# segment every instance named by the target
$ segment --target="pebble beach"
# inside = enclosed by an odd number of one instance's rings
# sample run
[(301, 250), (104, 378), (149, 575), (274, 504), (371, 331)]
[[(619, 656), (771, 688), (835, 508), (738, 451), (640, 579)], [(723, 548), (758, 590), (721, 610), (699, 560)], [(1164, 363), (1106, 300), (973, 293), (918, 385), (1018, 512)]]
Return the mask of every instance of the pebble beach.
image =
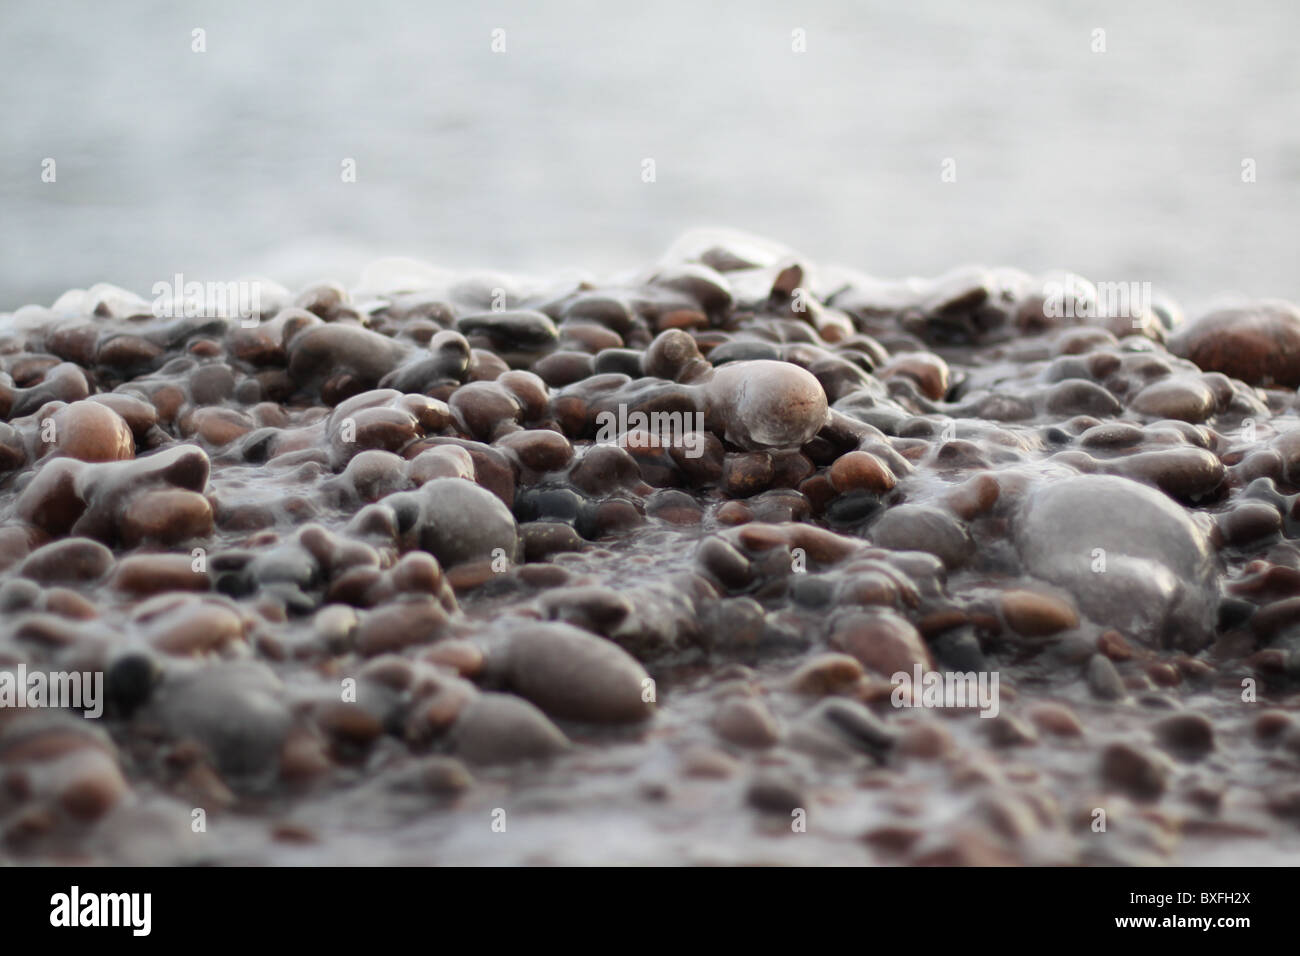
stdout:
[(626, 272), (525, 279), (384, 259), (353, 280), (289, 288), (259, 279), (251, 299), (168, 304), (106, 283), (0, 315), (0, 671), (101, 676), (102, 715), (47, 707), (0, 706), (0, 847), (18, 862), (134, 864), (1272, 864), (1300, 852), (1300, 416), (1300, 310), (1284, 300), (1248, 299), (1189, 313), (1159, 291), (1123, 302), (1082, 278), (974, 266), (902, 281), (818, 263), (775, 241), (714, 229), (683, 234), (658, 260)]

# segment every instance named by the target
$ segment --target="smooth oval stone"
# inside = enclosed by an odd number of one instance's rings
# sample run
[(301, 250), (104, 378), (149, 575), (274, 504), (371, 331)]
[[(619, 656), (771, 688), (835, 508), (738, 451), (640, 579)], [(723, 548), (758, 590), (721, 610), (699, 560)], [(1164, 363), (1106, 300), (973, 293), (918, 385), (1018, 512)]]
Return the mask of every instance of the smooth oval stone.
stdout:
[(209, 501), (202, 494), (179, 488), (166, 488), (146, 491), (135, 496), (127, 505), (120, 520), (119, 531), (123, 541), (130, 546), (150, 541), (166, 544), (177, 544), (191, 539), (211, 535), (213, 527), (213, 513)]
[(225, 650), (242, 640), (244, 633), (244, 622), (232, 606), (219, 600), (203, 599), (178, 594), (158, 598), (139, 607), (148, 609), (160, 602), (170, 602), (143, 623), (143, 633), (149, 643), (164, 653), (185, 657)]
[(1265, 301), (1245, 306), (1214, 311), (1178, 329), (1169, 339), (1170, 352), (1193, 362), (1203, 370), (1220, 372), (1255, 386), (1281, 386), (1289, 388), (1300, 386), (1300, 310), (1290, 303), (1278, 301)]
[(857, 659), (866, 669), (887, 677), (900, 673), (911, 676), (917, 665), (928, 671), (931, 663), (929, 653), (916, 628), (904, 618), (892, 611), (882, 609), (850, 612), (836, 618), (831, 628), (829, 639), (831, 646)]
[(546, 561), (553, 555), (558, 553), (582, 551), (586, 545), (584, 540), (571, 524), (558, 521), (532, 521), (520, 525), (525, 561), (532, 562)]
[(1122, 476), (1152, 482), (1167, 494), (1194, 502), (1215, 490), (1223, 481), (1226, 469), (1218, 456), (1204, 449), (1188, 447), (1172, 447), (1127, 456), (1114, 463), (1112, 469)]
[(896, 482), (895, 477), (882, 460), (867, 452), (861, 451), (852, 451), (837, 459), (830, 469), (829, 480), (837, 492), (844, 493), (854, 491), (864, 491), (876, 494), (883, 494), (893, 489)]
[(58, 410), (49, 418), (54, 430), (54, 447), (58, 453), (87, 462), (121, 461), (133, 458), (135, 449), (133, 433), (127, 422), (116, 412), (105, 404), (86, 400), (72, 403)]
[(558, 470), (565, 467), (573, 459), (574, 453), (572, 444), (561, 433), (545, 430), (528, 430), (504, 436), (495, 443), (515, 453), (523, 465), (538, 472), (546, 472)]
[(459, 413), (473, 437), (486, 441), (491, 439), (501, 425), (520, 421), (522, 410), (518, 399), (506, 389), (495, 382), (472, 382), (456, 390), (449, 400), (450, 407)]
[(649, 677), (639, 663), (617, 645), (571, 626), (558, 624), (527, 624), (517, 628), (505, 656), (504, 670), (507, 687), (536, 704), (552, 716), (596, 723), (625, 723), (645, 720), (654, 713), (653, 694), (646, 700)]
[(592, 355), (582, 352), (564, 350), (554, 352), (533, 363), (530, 369), (535, 373), (549, 386), (559, 388), (585, 379), (596, 373)]
[(1089, 660), (1085, 673), (1087, 683), (1094, 696), (1104, 700), (1120, 700), (1127, 696), (1127, 690), (1117, 669), (1110, 658), (1102, 654), (1095, 654)]
[(420, 547), (434, 555), (444, 568), (468, 562), (493, 558), (499, 547), (508, 561), (515, 561), (518, 544), (517, 528), (513, 515), (500, 498), (476, 484), (458, 478), (438, 478), (424, 484), (418, 491), (409, 493), (418, 497), (420, 512), (418, 538)]
[(1130, 636), (1192, 651), (1202, 648), (1212, 637), (1218, 593), (1208, 538), (1180, 507), (1159, 491), (1126, 479), (1108, 476), (1080, 476), (1043, 484), (1022, 503), (1014, 538), (1026, 568), (1037, 576), (1070, 590), (1083, 612), (1097, 622), (1114, 626)]
[(356, 647), (359, 653), (369, 656), (399, 651), (407, 647), (431, 643), (441, 636), (447, 623), (447, 613), (438, 601), (429, 596), (412, 596), (388, 603), (363, 615), (355, 636)]
[(481, 764), (504, 764), (553, 756), (566, 750), (569, 745), (568, 739), (538, 708), (529, 702), (509, 694), (485, 693), (477, 696), (463, 709), (448, 734), (448, 738), (456, 753), (470, 762)]
[(758, 775), (747, 787), (745, 797), (748, 804), (760, 811), (778, 815), (788, 821), (792, 812), (799, 808), (806, 808), (808, 804), (807, 793), (791, 775), (788, 771), (768, 769)]
[(368, 450), (359, 453), (349, 462), (343, 473), (343, 480), (353, 489), (360, 500), (367, 502), (377, 501), (387, 495), (410, 487), (412, 483), (406, 472), (406, 460), (391, 452), (376, 450)]
[(916, 504), (902, 504), (888, 509), (871, 528), (871, 540), (878, 546), (900, 551), (922, 551), (936, 556), (949, 568), (955, 568), (965, 563), (975, 551), (975, 545), (969, 533), (960, 521), (946, 511), (933, 506)]
[(683, 381), (701, 373), (708, 368), (693, 337), (680, 329), (671, 329), (657, 336), (643, 354), (641, 364), (645, 375), (676, 381)]
[(941, 400), (948, 392), (950, 377), (949, 367), (939, 356), (925, 352), (900, 353), (894, 357), (879, 371), (879, 377), (885, 380), (900, 376), (912, 380), (926, 397), (936, 401)]
[(261, 777), (277, 769), (282, 746), (292, 720), (283, 686), (277, 677), (264, 665), (251, 662), (219, 662), (209, 664), (195, 671), (168, 678), (156, 692), (149, 709), (151, 715), (171, 736), (193, 739), (210, 754), (222, 774), (237, 777)]
[(559, 342), (559, 332), (551, 318), (543, 313), (529, 310), (505, 310), (497, 312), (476, 313), (459, 318), (456, 323), (457, 330), (472, 340), (476, 337), (486, 339), (508, 365), (521, 364), (556, 348)]
[(1191, 712), (1181, 712), (1162, 719), (1155, 724), (1152, 729), (1156, 738), (1167, 751), (1183, 758), (1194, 760), (1199, 759), (1212, 751), (1215, 745), (1214, 727), (1209, 718), (1202, 714)]
[(1049, 636), (1078, 626), (1078, 615), (1070, 604), (1056, 596), (1026, 589), (1012, 589), (1002, 593), (1000, 597), (1001, 610), (1008, 626), (1020, 634), (1031, 637)]
[(113, 586), (119, 590), (140, 596), (144, 596), (169, 591), (207, 591), (210, 585), (210, 578), (204, 563), (198, 561), (187, 554), (144, 554), (125, 557), (119, 562), (112, 581)]
[(1171, 767), (1167, 759), (1158, 753), (1149, 751), (1126, 742), (1113, 742), (1104, 749), (1101, 759), (1101, 774), (1105, 783), (1139, 800), (1149, 801), (1157, 799), (1165, 792), (1171, 772)]
[(737, 696), (725, 700), (714, 715), (713, 726), (720, 739), (739, 746), (760, 749), (772, 746), (781, 740), (780, 727), (770, 712), (758, 699)]
[(594, 357), (592, 365), (592, 374), (596, 375), (611, 374), (622, 374), (637, 378), (642, 374), (641, 357), (642, 353), (634, 349), (620, 348), (608, 348), (602, 350)]
[(815, 376), (800, 367), (786, 362), (755, 360), (729, 363), (719, 368), (705, 385), (712, 415), (716, 417), (726, 440), (747, 450), (794, 447), (807, 443), (830, 420), (830, 414), (826, 394)]
[(24, 560), (19, 569), (21, 575), (46, 585), (84, 583), (93, 582), (104, 576), (113, 565), (113, 553), (102, 544), (91, 539), (78, 537), (61, 540), (44, 546), (34, 551)]
[(320, 384), (325, 401), (337, 402), (350, 396), (376, 387), (382, 378), (399, 365), (408, 353), (408, 346), (363, 328), (342, 324), (330, 324), (309, 328), (295, 336), (289, 348), (289, 374), (299, 386)]
[(1175, 377), (1154, 382), (1141, 390), (1129, 403), (1129, 409), (1140, 414), (1162, 419), (1171, 419), (1193, 423), (1204, 422), (1213, 415), (1216, 407), (1216, 396), (1208, 385), (1196, 378), (1186, 377)]
[(415, 484), (422, 485), (435, 478), (445, 477), (462, 478), (474, 482), (476, 475), (473, 458), (464, 448), (452, 445), (443, 445), (425, 449), (409, 462), (406, 470), (408, 475)]
[(864, 674), (863, 667), (855, 657), (841, 653), (826, 653), (812, 657), (801, 665), (789, 679), (789, 687), (797, 693), (818, 696), (842, 693), (857, 685)]
[(1079, 737), (1084, 735), (1083, 727), (1074, 711), (1066, 705), (1047, 701), (1034, 704), (1028, 714), (1030, 720), (1040, 731), (1062, 737)]

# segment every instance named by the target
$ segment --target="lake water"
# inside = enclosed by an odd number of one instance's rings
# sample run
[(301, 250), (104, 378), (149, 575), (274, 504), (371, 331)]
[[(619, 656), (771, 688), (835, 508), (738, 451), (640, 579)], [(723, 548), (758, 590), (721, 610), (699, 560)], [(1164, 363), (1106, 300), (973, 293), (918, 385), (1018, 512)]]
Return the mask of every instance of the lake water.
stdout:
[[(964, 262), (1073, 269), (1097, 281), (1151, 282), (1195, 309), (1219, 292), (1300, 299), (1295, 237), (1300, 199), (1300, 81), (1293, 54), (1300, 6), (1280, 3), (1002, 3), (990, 8), (951, 3), (874, 4), (811, 1), (798, 3), (295, 3), (7, 5), (0, 18), (0, 308), (51, 301), (60, 290), (108, 280), (143, 293), (178, 272), (202, 281), (258, 272), (291, 285), (325, 276), (352, 282), (365, 261), (396, 253), (446, 265), (541, 273), (574, 265), (599, 273), (650, 262), (687, 227), (716, 224), (767, 234), (810, 255), (884, 276), (937, 273)], [(41, 181), (44, 159), (55, 159), (56, 182)], [(193, 30), (203, 29), (207, 52), (193, 52)], [(343, 182), (343, 163), (355, 160), (356, 182)], [(1243, 182), (1243, 160), (1254, 161), (1255, 182)]]

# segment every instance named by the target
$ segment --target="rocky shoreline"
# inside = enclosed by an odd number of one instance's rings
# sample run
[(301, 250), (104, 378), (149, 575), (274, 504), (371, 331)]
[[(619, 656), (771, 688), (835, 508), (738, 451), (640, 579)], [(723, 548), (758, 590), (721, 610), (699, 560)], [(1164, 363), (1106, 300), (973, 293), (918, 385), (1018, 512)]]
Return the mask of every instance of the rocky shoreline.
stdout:
[(1109, 309), (1092, 284), (1001, 269), (962, 269), (936, 279), (892, 282), (812, 263), (773, 243), (731, 234), (692, 233), (640, 273), (540, 281), (447, 273), (403, 260), (375, 264), (352, 289), (326, 282), (295, 292), (260, 281), (252, 314), (207, 307), (166, 311), (124, 290), (101, 285), (0, 316), (0, 673), (102, 675), (102, 717), (0, 700), (0, 848), (15, 861), (108, 863), (1243, 864), (1288, 862), (1300, 848), (1300, 427), (1300, 311), (1286, 302), (1251, 302), (1188, 318), (1167, 298)]

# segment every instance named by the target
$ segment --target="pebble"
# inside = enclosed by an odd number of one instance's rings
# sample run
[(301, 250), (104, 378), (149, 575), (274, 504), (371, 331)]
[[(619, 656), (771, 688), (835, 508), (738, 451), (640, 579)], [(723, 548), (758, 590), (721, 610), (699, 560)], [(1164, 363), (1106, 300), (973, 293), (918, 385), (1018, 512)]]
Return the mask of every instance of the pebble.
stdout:
[[(1057, 315), (1046, 309), (1045, 277), (975, 267), (896, 283), (814, 263), (777, 244), (701, 232), (640, 276), (459, 277), (411, 261), (377, 264), (354, 290), (326, 281), (295, 292), (268, 283), (255, 327), (218, 317), (154, 318), (145, 300), (105, 284), (0, 316), (0, 667), (103, 673), (103, 721), (0, 707), (0, 839), (17, 862), (193, 863), (188, 807), (274, 839), (207, 843), (203, 862), (275, 863), (298, 842), (328, 863), (346, 844), (339, 821), (357, 816), (375, 860), (406, 859), (407, 810), (422, 802), (443, 824), (501, 805), (525, 840), (484, 842), (487, 862), (608, 861), (611, 841), (555, 850), (598, 803), (632, 828), (617, 843), (642, 862), (852, 862), (860, 832), (873, 861), (919, 863), (1194, 863), (1247, 850), (1273, 860), (1299, 804), (1286, 764), (1300, 753), (1300, 733), (1286, 694), (1297, 669), (1300, 445), (1292, 391), (1300, 382), (1300, 310), (1281, 302), (1227, 307), (1189, 323), (1163, 298), (1139, 318)], [(997, 718), (891, 706), (896, 673), (999, 672)], [(1087, 826), (1098, 783), (1119, 842), (1056, 840), (1066, 827)], [(742, 840), (746, 828), (785, 833), (801, 809), (815, 814), (798, 839)], [(675, 840), (645, 839), (645, 822), (674, 813)], [(1239, 719), (1244, 677), (1255, 681), (1261, 713)], [(739, 800), (773, 817), (724, 826)], [(599, 422), (640, 411), (649, 417), (610, 436)], [(654, 412), (681, 414), (682, 430), (657, 429)], [(434, 833), (431, 853), (461, 853)], [(1084, 283), (1077, 304), (1101, 301)]]
[(1067, 705), (1044, 702), (1033, 706), (1028, 713), (1029, 720), (1041, 731), (1062, 737), (1078, 737), (1084, 735), (1084, 729), (1077, 716)]
[(1086, 670), (1087, 684), (1093, 695), (1103, 700), (1118, 700), (1128, 696), (1126, 688), (1115, 666), (1108, 657), (1098, 654), (1090, 657)]
[(904, 618), (888, 610), (853, 612), (839, 616), (832, 625), (829, 639), (832, 646), (855, 658), (867, 670), (888, 677), (901, 672), (910, 676), (918, 664), (924, 670), (930, 669), (930, 655), (917, 629)]
[(183, 489), (159, 489), (144, 492), (134, 497), (126, 507), (120, 520), (120, 532), (123, 542), (128, 546), (150, 543), (174, 545), (211, 535), (213, 527), (213, 515), (211, 505), (203, 495)]
[(1191, 712), (1181, 712), (1162, 719), (1153, 726), (1153, 732), (1163, 747), (1171, 753), (1191, 759), (1198, 759), (1210, 753), (1214, 747), (1214, 728), (1210, 720), (1202, 714)]
[(700, 779), (727, 779), (739, 772), (742, 764), (723, 751), (707, 746), (697, 745), (686, 750), (681, 759), (681, 770), (684, 776)]
[(871, 539), (878, 546), (895, 550), (919, 550), (935, 555), (950, 569), (959, 567), (968, 561), (975, 551), (975, 545), (968, 531), (955, 517), (941, 509), (932, 506), (919, 504), (903, 504), (889, 508), (870, 529)]
[(1045, 637), (1078, 627), (1079, 621), (1077, 613), (1066, 601), (1052, 595), (1024, 589), (1014, 589), (1002, 592), (999, 598), (1002, 614), (1007, 624), (1012, 630), (1029, 637)]
[(788, 817), (797, 809), (807, 809), (807, 798), (803, 789), (796, 779), (788, 772), (769, 770), (755, 777), (749, 784), (746, 791), (746, 799), (749, 805), (763, 812), (778, 814)]
[(574, 627), (558, 624), (529, 624), (515, 628), (502, 665), (505, 682), (511, 690), (534, 703), (551, 716), (594, 723), (626, 723), (647, 720), (654, 712), (654, 696), (648, 675), (638, 662), (615, 644)]
[(747, 450), (795, 447), (808, 442), (829, 420), (829, 408), (823, 387), (812, 374), (788, 363), (764, 360), (723, 364), (704, 386), (712, 417), (716, 417), (726, 440)]
[(193, 740), (203, 748), (223, 777), (259, 777), (278, 770), (279, 756), (292, 720), (280, 682), (268, 667), (252, 662), (213, 663), (193, 672), (166, 679), (155, 694), (148, 713), (140, 718), (154, 721), (174, 738)]
[(418, 546), (432, 554), (443, 567), (450, 568), (460, 564), (500, 557), (511, 563), (517, 558), (518, 532), (514, 517), (500, 498), (476, 484), (458, 478), (435, 478), (416, 491), (389, 496), (384, 502), (399, 513), (409, 508), (416, 517), (412, 532)]
[(1125, 742), (1112, 742), (1103, 749), (1101, 757), (1101, 775), (1106, 784), (1129, 795), (1137, 800), (1150, 801), (1158, 799), (1166, 791), (1171, 770), (1169, 763), (1160, 755)]
[(809, 658), (789, 678), (789, 687), (797, 693), (817, 696), (844, 693), (857, 686), (865, 673), (858, 659), (848, 654), (828, 653)]
[(478, 764), (506, 764), (552, 757), (568, 749), (569, 743), (564, 734), (535, 706), (526, 701), (508, 694), (485, 693), (476, 696), (462, 712), (449, 732), (448, 737), (457, 754), (466, 760)]
[(781, 738), (781, 731), (776, 721), (761, 701), (747, 698), (732, 697), (723, 702), (714, 715), (712, 724), (719, 737), (726, 742), (749, 748), (768, 748), (779, 742)]
[(1087, 475), (1045, 484), (1025, 504), (1015, 536), (1022, 560), (1036, 575), (1069, 590), (1085, 615), (1130, 633), (1148, 636), (1155, 643), (1194, 652), (1206, 644), (1214, 624), (1214, 574), (1208, 538), (1183, 510), (1162, 493), (1127, 479)]
[(1183, 326), (1168, 340), (1171, 353), (1193, 362), (1203, 370), (1220, 372), (1255, 386), (1295, 388), (1300, 385), (1300, 310), (1288, 303), (1266, 301), (1244, 306), (1217, 310)]
[(318, 388), (321, 399), (329, 404), (336, 404), (347, 398), (373, 388), (406, 357), (407, 351), (400, 343), (365, 329), (343, 324), (329, 324), (309, 328), (293, 337), (288, 350), (288, 373), (294, 381)]
[(93, 583), (108, 573), (114, 562), (113, 554), (108, 548), (96, 541), (86, 538), (72, 537), (56, 541), (35, 550), (20, 564), (19, 573), (43, 585), (64, 584), (84, 584)]
[(57, 453), (88, 462), (122, 461), (134, 458), (135, 446), (132, 430), (122, 416), (106, 405), (99, 402), (86, 400), (74, 402), (61, 408), (48, 418), (54, 437), (53, 446)]
[(875, 494), (884, 494), (892, 490), (897, 482), (895, 476), (880, 459), (866, 452), (854, 451), (839, 457), (831, 467), (829, 475), (832, 486), (841, 494), (857, 491), (863, 491)]

